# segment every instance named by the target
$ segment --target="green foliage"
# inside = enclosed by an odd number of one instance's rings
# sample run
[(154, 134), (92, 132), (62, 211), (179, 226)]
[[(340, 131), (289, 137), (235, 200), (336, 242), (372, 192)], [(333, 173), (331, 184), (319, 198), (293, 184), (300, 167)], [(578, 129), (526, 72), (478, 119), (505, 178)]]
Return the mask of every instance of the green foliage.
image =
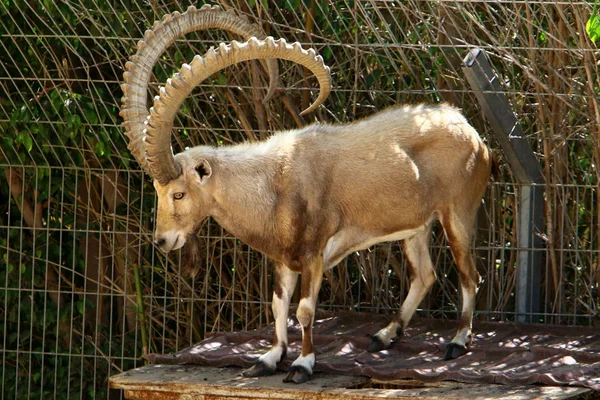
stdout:
[[(1, 344), (4, 362), (0, 367), (3, 398), (107, 398), (107, 378), (116, 372), (115, 365), (126, 369), (135, 366), (133, 359), (141, 350), (135, 335), (117, 331), (116, 319), (90, 326), (90, 318), (97, 306), (84, 294), (86, 267), (80, 241), (89, 237), (88, 230), (98, 231), (103, 222), (85, 216), (80, 189), (89, 177), (83, 168), (95, 167), (101, 175), (104, 169), (129, 167), (125, 141), (119, 126), (118, 105), (121, 66), (134, 41), (115, 42), (110, 45), (100, 38), (108, 25), (112, 34), (123, 35), (136, 30), (127, 7), (129, 2), (87, 1), (68, 2), (11, 0), (0, 2), (0, 35), (3, 45), (0, 73), (5, 94), (0, 96), (0, 178), (12, 172), (23, 187), (24, 196), (13, 197), (5, 184), (0, 185), (1, 225), (10, 227), (0, 234), (1, 265), (0, 270), (0, 332), (9, 333)], [(27, 202), (40, 204), (42, 226), (32, 229), (22, 217), (19, 203), (24, 197)], [(53, 289), (49, 271), (60, 274), (61, 302), (57, 303), (46, 291)], [(122, 358), (114, 365), (98, 354), (119, 353)], [(144, 184), (141, 173), (131, 174), (130, 185), (140, 187)], [(153, 194), (148, 190), (146, 201), (152, 202)]]
[(600, 37), (600, 16), (597, 14), (593, 14), (589, 19), (586, 24), (586, 31), (593, 42), (596, 42)]
[(598, 0), (596, 0), (594, 3), (593, 9), (589, 18), (586, 24), (586, 31), (592, 42), (596, 42), (600, 37), (600, 15), (597, 14), (598, 8)]

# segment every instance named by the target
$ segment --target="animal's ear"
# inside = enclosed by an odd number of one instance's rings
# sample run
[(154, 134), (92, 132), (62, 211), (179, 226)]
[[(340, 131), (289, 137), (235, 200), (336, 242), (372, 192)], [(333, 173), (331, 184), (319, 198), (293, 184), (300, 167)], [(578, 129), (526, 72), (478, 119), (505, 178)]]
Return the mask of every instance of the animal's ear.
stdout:
[(196, 164), (195, 168), (200, 184), (203, 185), (208, 181), (212, 174), (212, 169), (210, 164), (207, 160), (203, 159), (202, 159)]

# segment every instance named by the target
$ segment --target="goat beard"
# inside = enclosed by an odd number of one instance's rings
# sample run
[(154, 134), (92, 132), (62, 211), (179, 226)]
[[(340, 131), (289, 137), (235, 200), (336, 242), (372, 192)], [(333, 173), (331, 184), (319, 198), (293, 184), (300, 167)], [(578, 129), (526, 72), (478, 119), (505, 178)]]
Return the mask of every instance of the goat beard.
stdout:
[(187, 276), (193, 279), (197, 275), (200, 270), (201, 244), (200, 240), (196, 234), (188, 234), (186, 240), (185, 244), (182, 249), (182, 258), (181, 273), (185, 276)]

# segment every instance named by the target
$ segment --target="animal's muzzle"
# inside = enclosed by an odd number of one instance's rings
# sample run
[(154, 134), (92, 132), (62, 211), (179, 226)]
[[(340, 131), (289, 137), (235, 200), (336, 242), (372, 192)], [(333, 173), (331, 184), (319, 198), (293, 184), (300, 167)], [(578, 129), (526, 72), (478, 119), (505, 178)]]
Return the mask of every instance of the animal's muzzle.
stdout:
[(172, 231), (168, 231), (159, 235), (155, 235), (154, 245), (158, 247), (162, 251), (166, 253), (181, 248), (185, 243), (186, 239), (176, 232)]
[(167, 253), (170, 251), (173, 246), (169, 244), (167, 238), (163, 236), (158, 236), (160, 237), (155, 237), (154, 244), (155, 246), (159, 248), (162, 252)]

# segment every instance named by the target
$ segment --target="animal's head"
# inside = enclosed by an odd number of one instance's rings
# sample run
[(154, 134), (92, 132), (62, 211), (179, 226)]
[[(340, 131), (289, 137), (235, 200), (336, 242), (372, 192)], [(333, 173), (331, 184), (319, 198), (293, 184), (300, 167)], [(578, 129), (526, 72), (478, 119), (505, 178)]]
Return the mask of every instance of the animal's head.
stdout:
[(187, 157), (176, 157), (177, 162), (181, 167), (181, 174), (163, 185), (157, 180), (153, 181), (157, 196), (157, 215), (154, 239), (156, 245), (165, 252), (181, 248), (186, 242), (189, 236), (196, 233), (202, 220), (210, 214), (213, 203), (211, 179), (212, 175), (212, 165), (205, 159), (194, 160)]
[[(198, 152), (187, 152), (174, 156), (171, 147), (171, 130), (175, 115), (183, 101), (195, 87), (207, 78), (222, 69), (242, 61), (264, 58), (269, 71), (270, 83), (265, 101), (269, 99), (275, 90), (278, 77), (277, 58), (294, 61), (313, 71), (319, 81), (321, 89), (319, 97), (303, 114), (313, 110), (328, 97), (331, 86), (329, 68), (324, 65), (321, 57), (312, 50), (304, 51), (298, 43), (288, 44), (283, 39), (275, 40), (269, 37), (264, 40), (256, 39), (264, 36), (262, 30), (230, 12), (221, 11), (218, 7), (205, 6), (200, 9), (191, 7), (183, 14), (175, 13), (168, 15), (146, 32), (144, 40), (138, 43), (138, 51), (127, 64), (122, 89), (124, 94), (121, 114), (130, 142), (128, 147), (145, 171), (153, 178), (158, 198), (155, 244), (166, 252), (180, 248), (186, 243), (190, 234), (195, 234), (203, 218), (210, 214), (211, 201), (210, 188), (215, 179), (210, 162), (202, 158), (190, 156)], [(212, 48), (203, 56), (196, 56), (190, 64), (184, 64), (179, 73), (174, 75), (159, 92), (159, 96), (155, 97), (153, 107), (147, 109), (147, 91), (153, 65), (168, 46), (185, 33), (209, 28), (219, 28), (241, 35), (247, 41), (243, 43), (234, 41), (229, 44), (221, 43), (217, 49)]]

